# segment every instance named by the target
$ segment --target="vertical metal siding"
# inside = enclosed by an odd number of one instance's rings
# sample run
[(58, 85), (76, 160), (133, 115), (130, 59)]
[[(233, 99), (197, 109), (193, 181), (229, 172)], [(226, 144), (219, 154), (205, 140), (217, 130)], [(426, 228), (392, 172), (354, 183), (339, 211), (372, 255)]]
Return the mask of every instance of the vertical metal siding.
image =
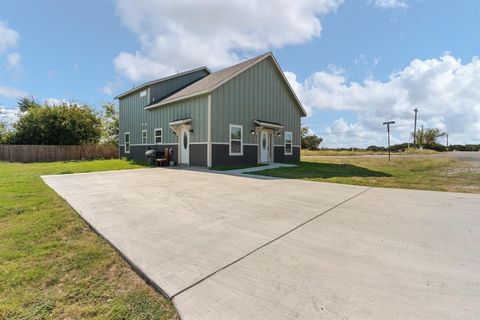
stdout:
[(141, 134), (142, 130), (147, 130), (147, 144), (154, 144), (154, 128), (162, 128), (162, 139), (164, 144), (178, 143), (178, 138), (172, 132), (169, 126), (170, 121), (191, 117), (193, 133), (191, 135), (191, 142), (207, 142), (207, 97), (206, 95), (163, 106), (149, 110), (144, 109), (147, 104), (148, 97), (139, 98), (139, 92), (124, 98), (120, 99), (119, 103), (120, 121), (120, 128), (119, 132), (120, 144), (124, 144), (124, 132), (130, 132), (131, 145), (141, 144)]
[(279, 145), (284, 145), (284, 131), (291, 131), (293, 135), (293, 145), (300, 145), (300, 130), (301, 112), (278, 71), (270, 59), (265, 59), (226, 83), (212, 92), (212, 142), (229, 142), (229, 135), (228, 128), (230, 123), (244, 125), (244, 143), (257, 143), (257, 136), (250, 135), (250, 130), (254, 128), (253, 120), (258, 119), (266, 121), (281, 123), (284, 127), (281, 137), (275, 137), (274, 144)]

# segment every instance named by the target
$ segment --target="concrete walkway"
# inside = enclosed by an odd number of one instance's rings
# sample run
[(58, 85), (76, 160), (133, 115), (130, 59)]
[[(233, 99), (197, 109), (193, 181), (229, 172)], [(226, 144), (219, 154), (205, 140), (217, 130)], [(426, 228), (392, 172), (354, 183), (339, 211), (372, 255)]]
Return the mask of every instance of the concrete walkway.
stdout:
[(88, 223), (106, 238), (174, 302), (182, 319), (476, 319), (480, 313), (480, 195), (376, 188), (279, 179), (271, 180), (251, 179), (244, 176), (214, 174), (205, 172), (156, 168), (44, 177), (45, 182), (70, 203)]
[(285, 167), (293, 167), (297, 165), (278, 163), (273, 163), (268, 165), (262, 166), (252, 167), (248, 168), (231, 170), (227, 171), (224, 171), (224, 173), (231, 174), (239, 175), (243, 174), (247, 174), (255, 172), (264, 170), (280, 168)]

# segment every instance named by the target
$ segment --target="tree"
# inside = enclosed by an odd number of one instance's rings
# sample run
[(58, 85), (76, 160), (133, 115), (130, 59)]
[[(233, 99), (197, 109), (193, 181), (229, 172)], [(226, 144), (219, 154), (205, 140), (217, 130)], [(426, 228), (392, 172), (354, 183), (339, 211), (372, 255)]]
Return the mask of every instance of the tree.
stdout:
[(368, 147), (367, 146), (366, 150), (371, 151), (377, 152), (380, 151), (385, 151), (386, 149), (387, 148), (380, 146), (372, 145)]
[(18, 100), (18, 106), (21, 112), (25, 112), (33, 108), (36, 108), (41, 107), (41, 106), (33, 96), (29, 97), (23, 97)]
[(119, 114), (118, 109), (114, 103), (107, 103), (102, 106), (103, 110), (102, 115), (103, 126), (101, 142), (108, 144), (113, 144), (118, 145), (119, 119)]
[(309, 128), (307, 127), (302, 127), (301, 130), (301, 149), (317, 150), (323, 139), (313, 134), (309, 134), (310, 132)]
[(12, 132), (8, 127), (6, 123), (0, 120), (0, 144), (4, 144), (9, 143), (12, 137)]
[[(427, 147), (427, 148), (433, 146), (437, 143), (437, 139), (441, 137), (445, 136), (446, 133), (437, 128), (429, 128), (424, 130), (422, 127), (422, 129), (416, 131), (416, 140), (419, 145)], [(414, 137), (414, 133), (411, 133), (412, 138)]]
[(34, 144), (57, 145), (73, 145), (95, 143), (99, 142), (102, 132), (102, 120), (96, 112), (88, 106), (76, 104), (70, 105), (63, 103), (64, 104), (50, 106), (46, 105), (27, 109), (20, 117), (14, 125), (15, 131), (11, 141), (16, 144)]

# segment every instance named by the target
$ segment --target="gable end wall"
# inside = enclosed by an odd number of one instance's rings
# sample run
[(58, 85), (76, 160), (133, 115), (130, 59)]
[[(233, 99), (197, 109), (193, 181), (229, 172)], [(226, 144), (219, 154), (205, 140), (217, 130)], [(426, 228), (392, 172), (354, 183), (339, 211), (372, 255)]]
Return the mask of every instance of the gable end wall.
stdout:
[(250, 130), (254, 129), (254, 119), (279, 123), (285, 126), (280, 137), (275, 137), (274, 145), (284, 145), (284, 131), (291, 131), (293, 135), (293, 146), (300, 146), (300, 123), (302, 114), (296, 102), (271, 58), (267, 58), (229, 81), (212, 92), (212, 142), (229, 143), (229, 124), (241, 124), (244, 128), (243, 142), (247, 144), (256, 144), (258, 137), (250, 134)]

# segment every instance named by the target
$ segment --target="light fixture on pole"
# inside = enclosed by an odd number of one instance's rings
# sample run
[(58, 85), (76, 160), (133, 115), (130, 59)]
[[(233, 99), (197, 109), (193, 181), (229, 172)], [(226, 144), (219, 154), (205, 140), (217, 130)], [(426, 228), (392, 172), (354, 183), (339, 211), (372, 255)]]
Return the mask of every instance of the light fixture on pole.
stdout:
[(395, 121), (387, 121), (382, 123), (384, 124), (382, 125), (387, 125), (388, 144), (388, 154), (389, 162), (391, 158), (390, 157), (390, 124), (395, 124)]

